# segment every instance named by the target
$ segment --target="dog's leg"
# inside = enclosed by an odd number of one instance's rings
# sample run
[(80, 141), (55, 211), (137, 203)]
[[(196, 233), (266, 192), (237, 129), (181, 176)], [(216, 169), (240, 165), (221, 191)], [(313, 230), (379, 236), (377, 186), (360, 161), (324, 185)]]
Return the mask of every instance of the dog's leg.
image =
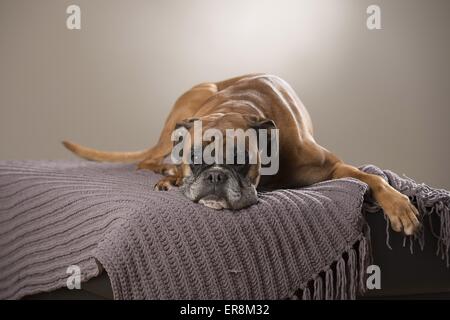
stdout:
[(156, 162), (147, 161), (139, 163), (139, 169), (146, 169), (151, 170), (157, 173), (165, 175), (162, 179), (157, 182), (154, 187), (155, 190), (163, 191), (167, 191), (173, 187), (181, 185), (183, 177), (181, 167), (173, 164), (163, 164)]
[(181, 169), (179, 166), (172, 164), (168, 164), (150, 161), (144, 161), (139, 164), (138, 169), (147, 169), (166, 176), (164, 177), (155, 184), (154, 189), (161, 191), (166, 191), (170, 189), (175, 186), (180, 186), (182, 182), (182, 174)]
[(172, 176), (168, 176), (164, 177), (155, 184), (154, 189), (155, 190), (161, 191), (165, 191), (169, 190), (173, 187), (177, 187), (181, 185), (182, 183), (182, 177), (178, 175), (174, 175)]
[(162, 164), (163, 160), (148, 159), (143, 161), (138, 164), (138, 169), (145, 169), (153, 171), (156, 173), (161, 174), (166, 176), (170, 176), (177, 175), (178, 171), (177, 165), (172, 164), (168, 163), (163, 163)]
[(373, 196), (389, 219), (392, 227), (395, 231), (399, 232), (403, 230), (405, 234), (410, 235), (414, 234), (420, 226), (417, 216), (418, 216), (418, 211), (411, 203), (407, 197), (396, 190), (391, 186), (382, 178), (376, 175), (364, 173), (355, 167), (342, 163), (337, 163), (333, 169), (331, 179), (336, 179), (346, 177), (350, 177), (355, 178), (368, 184)]

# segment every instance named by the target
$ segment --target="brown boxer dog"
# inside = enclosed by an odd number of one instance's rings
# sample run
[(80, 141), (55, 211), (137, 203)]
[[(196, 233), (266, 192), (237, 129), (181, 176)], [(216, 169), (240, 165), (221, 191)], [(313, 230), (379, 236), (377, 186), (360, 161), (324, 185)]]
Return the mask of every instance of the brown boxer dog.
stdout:
[[(310, 116), (292, 88), (284, 81), (277, 76), (262, 74), (254, 74), (234, 78), (216, 83), (203, 83), (195, 86), (178, 99), (167, 119), (157, 144), (148, 150), (133, 152), (104, 152), (88, 148), (69, 142), (62, 142), (69, 150), (86, 159), (97, 161), (120, 162), (139, 162), (138, 168), (147, 169), (165, 175), (154, 187), (158, 190), (167, 190), (174, 186), (180, 186), (182, 191), (189, 199), (217, 209), (227, 208), (236, 210), (257, 203), (256, 188), (289, 188), (307, 186), (321, 181), (346, 177), (355, 178), (367, 184), (373, 196), (387, 215), (394, 230), (409, 235), (413, 234), (419, 227), (418, 212), (406, 196), (397, 191), (379, 176), (365, 173), (350, 165), (346, 164), (332, 153), (318, 144), (313, 137), (313, 129)], [(194, 123), (200, 119), (204, 129), (213, 128), (224, 132), (228, 129), (279, 129), (279, 171), (274, 175), (260, 175), (261, 165), (259, 161), (253, 164), (220, 164), (215, 165), (195, 164), (185, 160), (179, 164), (166, 163), (173, 147), (172, 134), (176, 128), (183, 127), (190, 132)], [(257, 146), (251, 145), (246, 149), (246, 153), (258, 154)]]

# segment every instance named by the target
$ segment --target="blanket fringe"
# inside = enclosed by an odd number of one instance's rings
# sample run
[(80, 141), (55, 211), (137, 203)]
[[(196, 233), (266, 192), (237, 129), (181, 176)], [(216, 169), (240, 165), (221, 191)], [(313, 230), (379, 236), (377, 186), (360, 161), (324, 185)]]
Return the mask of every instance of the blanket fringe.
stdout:
[[(450, 192), (446, 190), (432, 188), (425, 184), (419, 184), (407, 177), (401, 178), (391, 171), (387, 170), (381, 173), (375, 168), (371, 166), (367, 166), (362, 169), (385, 177), (393, 187), (402, 193), (408, 196), (411, 202), (415, 205), (419, 212), (422, 223), (426, 222), (437, 242), (436, 247), (436, 255), (445, 261), (447, 267), (450, 267)], [(413, 236), (405, 236), (403, 246), (405, 247), (408, 239), (410, 252), (413, 253), (413, 247), (416, 242), (423, 251), (425, 240), (424, 228), (420, 232)], [(364, 202), (364, 212), (371, 213), (383, 213), (382, 209), (372, 200)], [(389, 221), (385, 215), (386, 223), (386, 243), (389, 248), (392, 249), (389, 243)]]
[[(411, 179), (405, 176), (405, 183), (400, 191), (408, 196), (410, 200), (418, 209), (421, 215), (422, 221), (426, 221), (426, 216), (432, 234), (437, 240), (436, 255), (446, 262), (446, 266), (450, 267), (450, 214), (450, 194), (448, 191), (441, 189), (435, 189), (423, 184), (417, 184)], [(413, 238), (418, 242), (423, 251), (424, 246), (424, 234), (423, 230)], [(438, 231), (435, 230), (436, 221), (433, 221), (433, 217), (437, 217), (438, 219), (439, 226), (437, 227)], [(413, 241), (412, 236), (410, 239), (410, 249), (412, 253)]]
[(314, 300), (333, 300), (356, 299), (357, 294), (361, 294), (365, 292), (366, 287), (365, 283), (366, 279), (366, 269), (371, 260), (369, 231), (367, 229), (355, 244), (351, 246), (335, 261), (314, 277), (313, 279), (302, 285), (300, 290), (291, 299)]
[[(450, 192), (446, 190), (442, 189), (433, 188), (423, 183), (420, 184), (405, 175), (401, 177), (389, 170), (382, 170), (372, 165), (366, 165), (359, 168), (363, 171), (381, 176), (388, 181), (390, 185), (400, 192), (408, 196), (410, 200), (416, 207), (419, 211), (422, 222), (427, 222), (432, 234), (437, 241), (436, 255), (441, 257), (445, 262), (447, 267), (450, 267)], [(423, 229), (418, 234), (413, 237), (409, 237), (410, 244), (410, 251), (413, 252), (413, 247), (414, 243), (418, 243), (422, 251), (425, 244), (424, 231)], [(364, 203), (364, 211), (369, 212), (382, 212), (381, 208), (372, 200)], [(435, 227), (436, 219), (439, 226)], [(387, 231), (387, 244), (389, 235)]]
[[(362, 235), (358, 241), (344, 252), (340, 257), (311, 280), (304, 284), (296, 295), (297, 299), (309, 300), (328, 299), (355, 299), (357, 295), (366, 292), (366, 269), (372, 262), (370, 242), (370, 231), (369, 226), (365, 224)], [(395, 189), (408, 196), (411, 202), (416, 206), (419, 211), (422, 222), (428, 222), (431, 232), (437, 241), (436, 255), (446, 262), (447, 267), (450, 267), (450, 192), (445, 190), (432, 188), (424, 184), (419, 184), (406, 176), (402, 178), (388, 170), (383, 171), (375, 166), (368, 165), (359, 168), (363, 171), (379, 175), (385, 178)], [(414, 236), (405, 236), (402, 246), (406, 247), (409, 239), (409, 249), (413, 254), (414, 244), (418, 243), (422, 251), (425, 244), (424, 229)], [(363, 213), (383, 213), (381, 209), (373, 199), (366, 199), (363, 208)], [(389, 232), (390, 228), (389, 221), (385, 215), (386, 223), (386, 245), (391, 249), (389, 238)], [(439, 226), (435, 226), (437, 219)]]
[(311, 300), (311, 296), (310, 291), (308, 287), (307, 287), (303, 290), (302, 299), (303, 300)]
[(333, 271), (331, 268), (327, 268), (327, 269), (325, 272), (325, 299), (328, 300), (333, 300), (334, 296), (334, 282)]

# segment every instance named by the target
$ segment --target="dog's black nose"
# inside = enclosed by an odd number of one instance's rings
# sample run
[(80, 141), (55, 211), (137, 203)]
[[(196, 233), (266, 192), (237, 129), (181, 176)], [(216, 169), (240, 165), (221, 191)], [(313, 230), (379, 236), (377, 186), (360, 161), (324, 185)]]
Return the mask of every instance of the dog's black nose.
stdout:
[(217, 185), (224, 183), (226, 181), (227, 177), (224, 173), (218, 170), (212, 170), (214, 171), (209, 171), (206, 177), (206, 180), (211, 183)]

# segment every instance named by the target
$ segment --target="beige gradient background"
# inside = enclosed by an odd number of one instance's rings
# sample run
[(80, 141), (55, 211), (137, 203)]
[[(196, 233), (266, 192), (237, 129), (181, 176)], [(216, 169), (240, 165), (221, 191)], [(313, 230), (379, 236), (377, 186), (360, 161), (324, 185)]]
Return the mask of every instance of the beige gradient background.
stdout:
[[(198, 82), (213, 81), (251, 72), (266, 72), (279, 75), (291, 84), (311, 113), (319, 142), (352, 164), (374, 163), (439, 187), (450, 189), (449, 165), (450, 161), (450, 0), (382, 0), (374, 1), (352, 0), (271, 1), (257, 0), (196, 0), (122, 1), (0, 0), (0, 159), (69, 159), (73, 157), (59, 144), (61, 140), (68, 139), (101, 149), (129, 150), (146, 148), (155, 142), (173, 102), (182, 92)], [(66, 6), (77, 3), (82, 8), (82, 31), (66, 30)], [(366, 7), (371, 4), (379, 4), (382, 10), (382, 31), (369, 31), (366, 27)]]

